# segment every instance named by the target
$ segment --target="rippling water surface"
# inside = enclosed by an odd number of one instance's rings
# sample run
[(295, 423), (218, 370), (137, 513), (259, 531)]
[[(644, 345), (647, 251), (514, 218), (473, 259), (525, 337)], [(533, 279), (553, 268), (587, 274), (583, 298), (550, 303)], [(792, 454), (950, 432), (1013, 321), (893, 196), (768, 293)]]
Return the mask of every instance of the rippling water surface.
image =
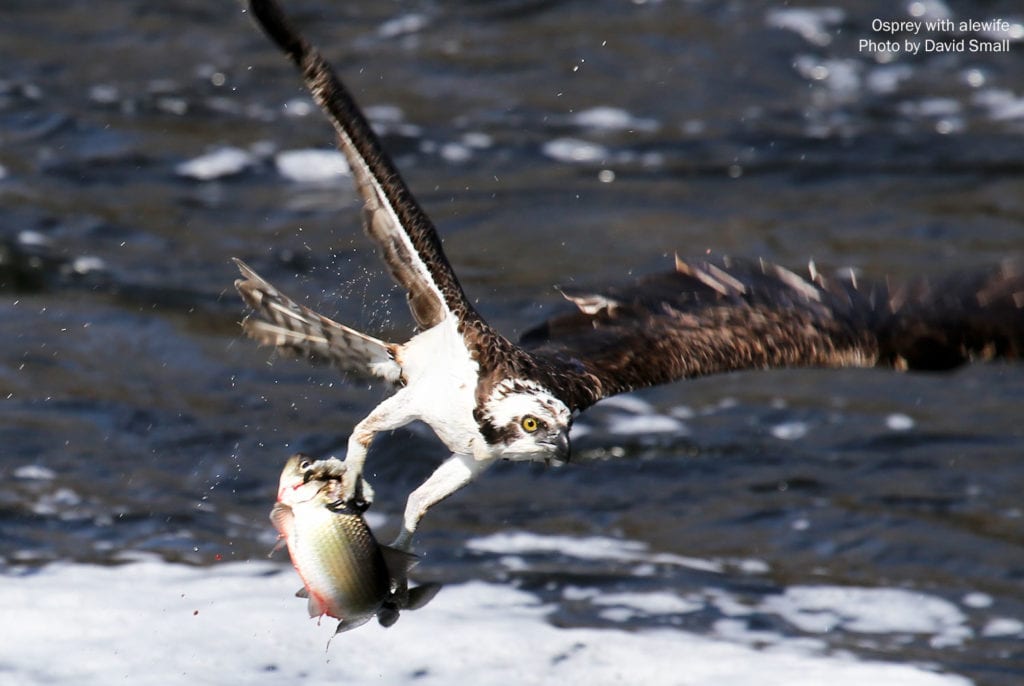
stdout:
[[(803, 9), (769, 2), (290, 2), (299, 23), (340, 69), (439, 229), (466, 290), (492, 322), (511, 334), (566, 306), (553, 284), (601, 284), (669, 266), (673, 254), (729, 253), (897, 279), (1024, 256), (1024, 15), (1017, 2), (836, 2)], [(284, 458), (296, 449), (318, 454), (341, 451), (349, 429), (386, 393), (273, 355), (240, 338), (230, 256), (242, 257), (273, 282), (341, 320), (396, 339), (410, 331), (408, 313), (363, 235), (351, 180), (338, 174), (330, 134), (294, 73), (233, 2), (68, 2), (8, 2), (0, 31), (0, 292), (5, 334), (0, 337), (0, 581), (15, 588), (56, 563), (113, 563), (145, 555), (204, 567), (265, 557), (274, 537), (266, 517)], [(1024, 367), (990, 363), (940, 375), (903, 376), (881, 371), (780, 371), (709, 378), (634, 394), (596, 407), (578, 422), (576, 464), (559, 470), (504, 464), (430, 513), (418, 541), (419, 576), (465, 590), (479, 580), (535, 595), (550, 626), (709, 636), (768, 651), (780, 641), (814, 641), (818, 652), (932, 669), (982, 685), (1024, 681)], [(1009, 42), (1008, 53), (882, 53), (858, 50), (876, 19), (1007, 19), (1007, 31), (963, 36)], [(445, 455), (436, 438), (416, 426), (378, 439), (367, 467), (378, 494), (373, 521), (384, 538), (394, 533), (405, 496)], [(0, 646), (0, 669), (20, 674), (16, 658)], [(429, 607), (402, 623), (429, 620)]]

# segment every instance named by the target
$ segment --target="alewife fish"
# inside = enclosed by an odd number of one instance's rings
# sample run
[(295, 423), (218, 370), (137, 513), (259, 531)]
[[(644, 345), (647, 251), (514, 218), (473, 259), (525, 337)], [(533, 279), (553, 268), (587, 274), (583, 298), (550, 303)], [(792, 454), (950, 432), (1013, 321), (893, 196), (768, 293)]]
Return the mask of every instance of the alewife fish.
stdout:
[(345, 463), (335, 458), (316, 460), (300, 453), (289, 458), (281, 474), (277, 501), (269, 516), (287, 547), (293, 564), (304, 584), (296, 595), (307, 598), (310, 617), (330, 616), (340, 620), (336, 633), (350, 630), (376, 616), (381, 625), (389, 626), (398, 620), (400, 609), (417, 609), (427, 603), (441, 587), (437, 584), (428, 584), (408, 589), (407, 572), (416, 559), (413, 555), (378, 544), (363, 516), (363, 510), (345, 502), (344, 493)]

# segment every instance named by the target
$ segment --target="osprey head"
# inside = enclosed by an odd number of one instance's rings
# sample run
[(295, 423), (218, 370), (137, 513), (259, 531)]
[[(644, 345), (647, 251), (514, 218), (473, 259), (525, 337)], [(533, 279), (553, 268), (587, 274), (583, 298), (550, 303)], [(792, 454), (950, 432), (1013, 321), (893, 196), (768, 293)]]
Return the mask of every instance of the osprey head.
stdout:
[(497, 383), (489, 395), (473, 412), (487, 445), (499, 457), (516, 460), (540, 460), (557, 464), (568, 462), (570, 450), (568, 434), (572, 419), (570, 408), (537, 382), (518, 379), (506, 379)]

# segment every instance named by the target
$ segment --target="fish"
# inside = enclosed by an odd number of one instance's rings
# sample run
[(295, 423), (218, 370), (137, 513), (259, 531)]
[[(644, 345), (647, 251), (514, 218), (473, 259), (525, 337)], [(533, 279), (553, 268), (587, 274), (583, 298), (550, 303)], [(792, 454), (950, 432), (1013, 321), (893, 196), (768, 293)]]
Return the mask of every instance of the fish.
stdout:
[(440, 589), (440, 584), (424, 584), (409, 589), (407, 572), (416, 561), (416, 555), (378, 544), (363, 515), (366, 508), (348, 504), (344, 497), (345, 463), (335, 458), (317, 460), (298, 452), (288, 459), (281, 473), (277, 499), (269, 517), (279, 534), (279, 546), (287, 546), (292, 563), (303, 583), (296, 596), (306, 598), (310, 617), (321, 618), (325, 615), (339, 620), (335, 635), (356, 628), (375, 616), (382, 626), (388, 627), (397, 622), (401, 609), (417, 609), (429, 602)]

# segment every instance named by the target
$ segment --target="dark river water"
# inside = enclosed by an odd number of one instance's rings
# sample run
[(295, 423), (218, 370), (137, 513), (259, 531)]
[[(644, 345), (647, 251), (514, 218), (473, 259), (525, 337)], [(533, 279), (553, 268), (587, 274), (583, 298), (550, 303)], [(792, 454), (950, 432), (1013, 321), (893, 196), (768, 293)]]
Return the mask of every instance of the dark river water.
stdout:
[[(491, 0), (329, 3), (295, 0), (295, 19), (336, 64), (439, 229), (465, 289), (492, 323), (511, 335), (566, 307), (554, 284), (602, 284), (669, 267), (673, 256), (724, 253), (899, 279), (1024, 257), (1024, 15), (1019, 2), (832, 2), (796, 9), (780, 2)], [(0, 12), (0, 566), (12, 576), (57, 561), (114, 563), (140, 552), (191, 565), (264, 558), (275, 537), (267, 519), (283, 460), (293, 451), (340, 454), (351, 427), (387, 393), (275, 355), (240, 337), (233, 255), (245, 259), (272, 282), (341, 321), (399, 341), (412, 330), (408, 313), (359, 226), (358, 204), (348, 178), (323, 179), (333, 138), (292, 69), (232, 1), (5, 1)], [(481, 579), (514, 585), (551, 602), (569, 585), (601, 594), (714, 587), (752, 602), (811, 586), (920, 591), (961, 612), (957, 632), (838, 630), (818, 635), (833, 649), (868, 658), (933, 666), (980, 684), (1024, 684), (1024, 365), (994, 363), (938, 374), (802, 370), (734, 374), (652, 389), (595, 408), (580, 420), (575, 464), (559, 469), (503, 463), (428, 515), (418, 539), (419, 577), (451, 584)], [(395, 530), (405, 497), (446, 454), (428, 430), (415, 426), (378, 439), (366, 466), (377, 493), (373, 522), (387, 539)], [(891, 39), (871, 26), (874, 19), (1008, 19), (1004, 32), (897, 34), (894, 41), (1008, 40), (1009, 52), (883, 52), (858, 41)], [(640, 575), (630, 557), (572, 554), (558, 542), (610, 539), (651, 555), (706, 561), (708, 565), (657, 565)], [(614, 621), (579, 599), (562, 602), (551, 621), (560, 626), (607, 626)], [(722, 611), (712, 604), (684, 616), (686, 631), (711, 632)], [(808, 626), (765, 611), (758, 628), (801, 637)], [(509, 561), (498, 545), (511, 531), (541, 542)], [(664, 624), (663, 614), (637, 612), (624, 621), (631, 631)]]

